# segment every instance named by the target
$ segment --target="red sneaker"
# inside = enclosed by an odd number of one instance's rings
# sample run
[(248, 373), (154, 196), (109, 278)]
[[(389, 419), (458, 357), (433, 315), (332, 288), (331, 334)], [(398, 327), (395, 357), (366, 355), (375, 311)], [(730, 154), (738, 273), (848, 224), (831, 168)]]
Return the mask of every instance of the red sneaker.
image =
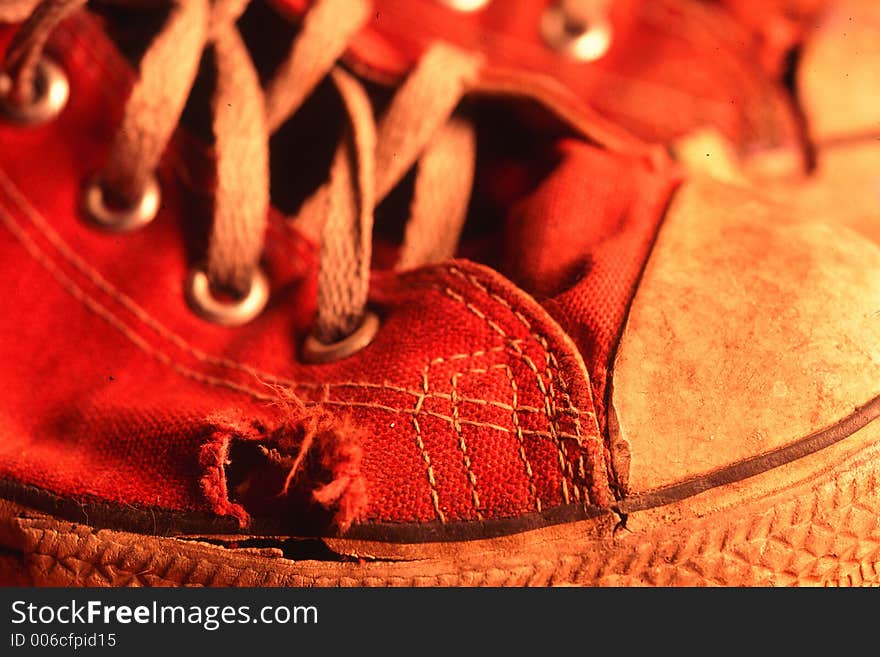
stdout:
[[(658, 152), (594, 116), (539, 75), (507, 70), (448, 43), (429, 46), (394, 90), (364, 82), (334, 64), (369, 15), (361, 2), (324, 0), (313, 4), (287, 51), (267, 30), (285, 27), (258, 5), (237, 21), (246, 1), (174, 3), (146, 40), (136, 33), (154, 14), (82, 12), (75, 1), (40, 3), (23, 27), (6, 29), (0, 162), (2, 414), (0, 536), (8, 582), (73, 585), (178, 584), (246, 585), (771, 584), (876, 581), (880, 502), (877, 481), (880, 388), (878, 248), (862, 239), (783, 219), (783, 211), (716, 183), (688, 181)], [(140, 64), (137, 77), (109, 36)]]

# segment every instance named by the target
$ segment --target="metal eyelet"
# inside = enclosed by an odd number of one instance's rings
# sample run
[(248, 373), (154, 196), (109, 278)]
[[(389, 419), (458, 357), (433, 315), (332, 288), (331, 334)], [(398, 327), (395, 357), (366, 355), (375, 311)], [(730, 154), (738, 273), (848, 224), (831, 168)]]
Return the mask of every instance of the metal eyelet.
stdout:
[(93, 224), (102, 229), (113, 232), (128, 232), (141, 227), (151, 222), (156, 216), (160, 207), (161, 195), (159, 184), (155, 177), (150, 177), (147, 181), (139, 199), (132, 206), (117, 209), (108, 205), (102, 179), (98, 173), (90, 178), (83, 189), (82, 206), (84, 213)]
[(454, 10), (465, 13), (477, 11), (484, 8), (492, 0), (437, 0), (441, 3)]
[(588, 20), (577, 18), (568, 13), (562, 3), (555, 3), (547, 7), (541, 17), (540, 30), (542, 37), (549, 46), (560, 53), (577, 60), (587, 62), (597, 61), (607, 53), (612, 43), (613, 28), (608, 16), (603, 12), (599, 12)]
[(66, 104), (69, 97), (69, 85), (67, 77), (63, 69), (58, 64), (45, 57), (37, 63), (35, 85), (35, 95), (32, 101), (23, 105), (16, 104), (5, 96), (12, 83), (8, 76), (0, 76), (0, 115), (15, 123), (26, 125), (38, 125), (49, 121), (58, 115)]
[(325, 364), (343, 359), (361, 350), (371, 343), (378, 331), (380, 323), (377, 314), (368, 311), (364, 315), (363, 319), (359, 327), (346, 337), (338, 341), (327, 344), (322, 342), (312, 334), (308, 336), (303, 345), (301, 356), (303, 362), (313, 364)]
[(259, 315), (266, 305), (269, 297), (269, 283), (264, 273), (258, 269), (254, 272), (248, 292), (238, 300), (227, 302), (217, 298), (211, 288), (209, 277), (204, 269), (197, 267), (192, 269), (186, 283), (185, 296), (190, 307), (196, 314), (210, 322), (229, 327), (240, 326), (249, 322)]

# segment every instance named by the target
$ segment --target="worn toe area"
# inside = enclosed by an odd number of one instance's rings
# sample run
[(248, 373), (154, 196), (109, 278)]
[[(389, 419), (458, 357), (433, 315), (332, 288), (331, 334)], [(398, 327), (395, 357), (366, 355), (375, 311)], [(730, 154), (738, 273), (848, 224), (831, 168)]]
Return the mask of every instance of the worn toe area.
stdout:
[(849, 417), (880, 394), (880, 248), (851, 231), (798, 220), (822, 218), (793, 216), (791, 210), (758, 201), (736, 188), (696, 181), (681, 188), (673, 202), (631, 308), (614, 367), (612, 402), (620, 430), (614, 440), (615, 465), (620, 483), (634, 495), (718, 471), (754, 457), (774, 453)]

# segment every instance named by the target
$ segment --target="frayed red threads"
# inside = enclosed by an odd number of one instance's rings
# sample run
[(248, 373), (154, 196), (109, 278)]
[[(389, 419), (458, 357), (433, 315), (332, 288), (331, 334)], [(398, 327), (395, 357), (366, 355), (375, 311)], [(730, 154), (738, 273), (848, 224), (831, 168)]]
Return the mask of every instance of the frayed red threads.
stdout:
[(236, 434), (228, 429), (217, 428), (211, 435), (209, 439), (201, 448), (199, 454), (199, 464), (204, 474), (200, 479), (200, 485), (205, 496), (215, 513), (222, 516), (233, 516), (243, 529), (248, 523), (251, 518), (244, 507), (239, 504), (233, 502), (229, 499), (226, 472), (225, 468), (229, 463), (229, 453), (231, 441)]
[(325, 442), (321, 450), (321, 464), (323, 469), (330, 473), (332, 478), (330, 482), (313, 491), (313, 498), (319, 503), (328, 508), (335, 505), (334, 523), (341, 532), (345, 532), (357, 520), (365, 514), (367, 507), (367, 494), (365, 480), (360, 470), (363, 453), (359, 432), (347, 418), (338, 424), (333, 440)]
[(323, 442), (332, 441), (336, 428), (336, 420), (330, 413), (319, 407), (307, 407), (296, 397), (282, 399), (279, 405), (284, 413), (283, 425), (276, 431), (278, 448), (285, 453), (295, 453), (291, 465), (280, 494), (286, 495), (291, 485), (301, 470), (305, 460), (317, 442), (319, 447)]
[(309, 505), (316, 504), (331, 513), (332, 525), (342, 533), (364, 516), (367, 508), (367, 487), (360, 469), (363, 455), (361, 431), (347, 418), (338, 418), (320, 405), (307, 405), (282, 386), (271, 386), (276, 395), (274, 419), (266, 423), (244, 418), (235, 412), (214, 416), (209, 421), (214, 429), (201, 449), (199, 462), (202, 469), (201, 488), (216, 514), (234, 516), (244, 528), (252, 513), (261, 516), (286, 515), (294, 527), (298, 526), (299, 514), (310, 516)]
[(279, 431), (278, 447), (283, 451), (296, 452), (280, 493), (285, 496), (303, 471), (308, 456), (312, 455), (317, 462), (319, 473), (329, 475), (330, 479), (328, 483), (318, 485), (312, 493), (312, 498), (327, 509), (334, 508), (333, 524), (342, 532), (346, 532), (351, 525), (365, 514), (367, 506), (367, 494), (365, 480), (360, 470), (363, 453), (361, 442), (361, 431), (347, 418), (339, 419), (324, 408), (317, 406), (308, 407), (291, 394), (281, 389), (278, 405), (284, 412), (284, 426)]

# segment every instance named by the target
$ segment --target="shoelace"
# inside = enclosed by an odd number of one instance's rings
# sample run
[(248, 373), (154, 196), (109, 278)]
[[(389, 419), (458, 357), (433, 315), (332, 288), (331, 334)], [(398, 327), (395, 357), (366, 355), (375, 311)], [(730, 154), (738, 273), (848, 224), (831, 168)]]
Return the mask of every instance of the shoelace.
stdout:
[[(302, 354), (309, 360), (324, 361), (341, 357), (369, 343), (378, 323), (367, 310), (374, 207), (415, 167), (415, 187), (398, 266), (411, 267), (452, 257), (463, 226), (474, 173), (475, 141), (473, 125), (452, 112), (477, 76), (480, 58), (439, 42), (424, 54), (377, 124), (362, 84), (337, 65), (348, 43), (369, 18), (369, 0), (315, 0), (285, 58), (264, 90), (236, 24), (251, 0), (100, 0), (117, 6), (170, 8), (168, 19), (141, 59), (139, 77), (131, 93), (105, 165), (84, 188), (84, 209), (94, 222), (109, 230), (130, 230), (149, 222), (159, 209), (159, 189), (154, 172), (179, 121), (206, 47), (213, 47), (217, 82), (212, 103), (216, 181), (213, 222), (204, 264), (193, 268), (185, 289), (191, 306), (206, 319), (233, 326), (247, 322), (258, 314), (268, 299), (268, 283), (259, 268), (269, 206), (269, 138), (299, 107), (328, 74), (343, 101), (349, 125), (335, 153), (328, 181), (305, 203), (293, 223), (321, 246), (316, 322)], [(51, 112), (53, 63), (42, 52), (53, 29), (68, 15), (87, 4), (87, 0), (4, 0), (0, 6), (0, 21), (25, 20), (8, 49), (0, 74), (0, 100), (8, 113), (26, 115), (29, 107), (48, 105), (36, 114)], [(605, 53), (612, 37), (607, 11), (612, 0), (558, 0), (547, 7), (541, 28), (549, 44), (578, 59), (594, 59)], [(475, 10), (487, 3), (440, 0), (460, 9)]]
[[(374, 208), (415, 165), (415, 189), (399, 262), (408, 267), (452, 257), (464, 220), (473, 177), (475, 141), (472, 125), (452, 113), (478, 72), (479, 58), (441, 43), (428, 50), (395, 95), (378, 124), (362, 84), (336, 64), (350, 40), (368, 18), (369, 4), (366, 0), (319, 0), (311, 6), (286, 58), (264, 90), (236, 24), (250, 0), (172, 0), (168, 19), (141, 59), (139, 77), (131, 93), (105, 166), (85, 189), (85, 205), (94, 220), (108, 228), (128, 229), (148, 221), (159, 207), (154, 172), (183, 111), (205, 47), (213, 46), (217, 80), (212, 102), (216, 181), (213, 224), (204, 266), (194, 268), (187, 288), (191, 304), (209, 319), (228, 324), (244, 323), (258, 313), (267, 298), (267, 284), (259, 268), (269, 206), (268, 139), (300, 106), (324, 77), (330, 76), (344, 104), (349, 125), (338, 146), (327, 182), (308, 199), (294, 221), (301, 231), (321, 244), (317, 316), (306, 350), (315, 361), (340, 357), (338, 343), (355, 336), (347, 351), (363, 345), (375, 330), (375, 320), (366, 310), (369, 279)], [(11, 0), (4, 2), (0, 19), (28, 15), (8, 50), (3, 66), (4, 88), (0, 90), (7, 106), (28, 107), (46, 84), (44, 47), (53, 29), (68, 15), (85, 5), (87, 0)], [(143, 0), (107, 0), (119, 6), (143, 6)], [(233, 297), (233, 302), (218, 300), (217, 290)], [(168, 6), (168, 0), (149, 4)]]
[[(101, 0), (116, 5), (170, 7), (168, 19), (141, 59), (139, 77), (132, 90), (106, 163), (84, 188), (84, 209), (94, 222), (110, 230), (129, 230), (148, 222), (159, 209), (159, 187), (154, 173), (181, 116), (205, 48), (213, 46), (217, 78), (212, 104), (216, 174), (214, 219), (204, 266), (194, 267), (186, 287), (191, 306), (204, 317), (225, 324), (242, 324), (257, 315), (268, 297), (268, 284), (259, 267), (269, 207), (268, 140), (329, 74), (344, 105), (348, 126), (336, 149), (327, 181), (304, 203), (294, 221), (300, 231), (321, 245), (315, 325), (302, 350), (303, 359), (320, 363), (348, 356), (370, 342), (378, 327), (378, 318), (367, 310), (374, 208), (412, 168), (417, 173), (398, 266), (409, 267), (452, 258), (464, 223), (474, 173), (475, 137), (473, 125), (453, 111), (478, 78), (480, 58), (441, 43), (429, 48), (399, 88), (378, 123), (362, 84), (335, 63), (368, 17), (368, 0), (315, 0), (286, 56), (264, 91), (236, 23), (250, 0)], [(316, 450), (331, 479), (311, 492), (316, 503), (335, 509), (333, 521), (342, 532), (365, 513), (368, 496), (359, 469), (362, 456), (360, 429), (317, 404), (307, 404), (287, 388), (277, 389), (289, 455), (283, 465), (289, 470), (280, 494), (285, 494), (304, 468), (305, 456)], [(21, 121), (48, 120), (64, 105), (67, 89), (63, 72), (42, 52), (54, 27), (88, 0), (0, 0), (0, 21), (24, 21), (8, 49), (0, 73), (0, 113)], [(640, 152), (654, 160), (656, 153), (582, 108), (573, 114), (554, 103), (547, 104), (577, 131), (612, 149)], [(501, 77), (482, 90), (519, 97), (522, 87)], [(543, 102), (546, 80), (531, 80), (533, 99)], [(233, 295), (233, 302), (216, 298), (217, 289)]]

